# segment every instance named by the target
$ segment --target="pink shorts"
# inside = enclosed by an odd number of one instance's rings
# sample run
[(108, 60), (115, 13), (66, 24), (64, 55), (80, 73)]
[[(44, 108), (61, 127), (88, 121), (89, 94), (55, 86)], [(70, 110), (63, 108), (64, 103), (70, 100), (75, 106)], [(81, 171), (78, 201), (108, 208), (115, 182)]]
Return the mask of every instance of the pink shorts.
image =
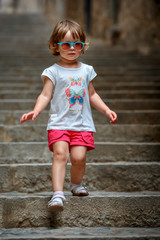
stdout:
[(85, 146), (87, 147), (87, 151), (91, 150), (95, 148), (94, 141), (93, 133), (91, 132), (82, 131), (82, 132), (77, 131), (59, 130), (48, 130), (48, 144), (50, 151), (54, 152), (53, 151), (53, 143), (60, 141), (64, 141), (68, 142), (70, 147), (73, 146), (77, 145), (80, 146)]

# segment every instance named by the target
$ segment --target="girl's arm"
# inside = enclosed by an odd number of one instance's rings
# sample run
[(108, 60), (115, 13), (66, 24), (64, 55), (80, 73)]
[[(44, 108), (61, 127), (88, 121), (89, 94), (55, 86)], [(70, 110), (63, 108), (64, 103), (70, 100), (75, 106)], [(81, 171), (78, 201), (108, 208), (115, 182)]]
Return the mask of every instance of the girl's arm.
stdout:
[(20, 122), (21, 124), (26, 121), (29, 120), (35, 120), (40, 113), (44, 110), (50, 101), (53, 92), (54, 86), (51, 80), (47, 77), (46, 77), (44, 81), (44, 84), (43, 89), (41, 93), (37, 99), (35, 106), (33, 110), (33, 111), (23, 114), (20, 120)]
[(93, 85), (93, 81), (91, 81), (89, 85), (89, 94), (90, 104), (99, 111), (106, 115), (106, 116), (110, 118), (110, 123), (115, 124), (117, 121), (117, 115), (114, 111), (110, 110), (108, 106), (107, 106), (96, 92)]

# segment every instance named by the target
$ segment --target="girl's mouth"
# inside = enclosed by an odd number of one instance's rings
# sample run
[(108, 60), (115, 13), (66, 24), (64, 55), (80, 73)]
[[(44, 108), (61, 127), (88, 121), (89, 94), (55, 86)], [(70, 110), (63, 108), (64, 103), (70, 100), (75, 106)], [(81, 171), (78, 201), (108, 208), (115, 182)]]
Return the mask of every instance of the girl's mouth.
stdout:
[(68, 55), (75, 55), (75, 53), (68, 53)]

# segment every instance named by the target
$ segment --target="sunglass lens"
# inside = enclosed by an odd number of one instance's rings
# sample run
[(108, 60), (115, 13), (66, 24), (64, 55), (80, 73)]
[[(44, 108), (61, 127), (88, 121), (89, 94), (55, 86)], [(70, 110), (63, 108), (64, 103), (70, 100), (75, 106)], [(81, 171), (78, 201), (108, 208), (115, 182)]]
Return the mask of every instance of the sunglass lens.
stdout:
[(75, 42), (75, 49), (79, 51), (80, 50), (83, 48), (83, 44), (81, 42), (77, 42), (76, 44)]
[(68, 43), (63, 43), (61, 46), (63, 50), (69, 50), (70, 48), (70, 44)]

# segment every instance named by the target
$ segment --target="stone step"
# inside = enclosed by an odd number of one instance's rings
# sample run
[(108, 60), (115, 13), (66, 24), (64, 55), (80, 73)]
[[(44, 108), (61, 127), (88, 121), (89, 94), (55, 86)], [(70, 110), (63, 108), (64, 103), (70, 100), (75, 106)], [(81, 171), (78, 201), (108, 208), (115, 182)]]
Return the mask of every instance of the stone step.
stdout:
[(49, 228), (28, 228), (18, 229), (20, 228), (13, 229), (9, 229), (1, 228), (0, 231), (0, 238), (3, 240), (29, 240), (33, 239), (38, 240), (65, 240), (69, 239), (72, 240), (78, 240), (82, 239), (89, 240), (112, 240), (110, 239), (123, 240), (127, 239), (130, 240), (159, 240), (160, 238), (160, 229), (158, 228), (141, 228), (137, 227), (133, 228), (133, 227), (129, 228), (101, 227), (62, 227), (60, 228), (55, 228), (57, 229)]
[[(118, 116), (118, 124), (159, 124), (160, 122), (160, 110), (138, 110), (132, 111), (128, 110), (120, 111), (121, 110), (117, 111), (116, 112)], [(8, 125), (19, 125), (20, 119), (22, 115), (26, 112), (24, 109), (24, 111), (0, 110), (0, 120), (1, 124)], [(95, 124), (107, 124), (108, 122), (108, 118), (103, 114), (96, 110), (93, 110), (92, 113)], [(34, 122), (34, 124), (47, 124), (49, 116), (49, 112), (46, 110), (41, 113), (41, 114)], [(33, 123), (32, 121), (28, 121), (23, 124), (27, 125), (32, 125)]]
[[(160, 125), (154, 125), (124, 124), (118, 125), (120, 124), (113, 125), (105, 124), (107, 125), (101, 124), (97, 124), (95, 125), (96, 129), (96, 133), (94, 134), (95, 140), (96, 141), (105, 141), (107, 140), (119, 142), (159, 142), (160, 140)], [(0, 142), (19, 142), (33, 141), (37, 142), (42, 141), (46, 141), (47, 137), (46, 125), (44, 124), (33, 124), (31, 125), (0, 125)]]
[[(137, 76), (133, 77), (132, 75), (117, 76), (106, 71), (107, 72), (101, 73), (96, 73), (98, 74), (94, 82), (95, 88), (99, 84), (104, 84), (111, 88), (115, 85), (123, 90), (122, 87), (127, 87), (127, 86), (136, 88), (136, 86), (138, 91), (138, 86), (142, 87), (141, 88), (141, 90), (144, 90), (144, 88), (148, 88), (148, 90), (150, 90), (149, 86), (154, 87), (158, 86), (157, 87), (159, 88), (160, 77), (158, 76)], [(53, 64), (54, 63), (47, 63), (49, 64), (44, 66), (44, 63), (39, 63), (38, 60), (36, 64), (39, 66), (42, 65), (41, 67), (36, 69), (32, 70), (32, 66), (29, 66), (26, 70), (22, 65), (22, 69), (16, 69), (15, 65), (14, 67), (9, 67), (9, 69), (4, 70), (4, 72), (1, 71), (1, 75), (0, 80), (1, 84), (1, 88), (5, 90), (8, 90), (6, 85), (13, 85), (14, 88), (17, 88), (13, 84), (17, 83), (18, 85), (22, 83), (22, 82), (26, 84), (31, 84), (33, 83), (37, 85), (41, 83), (41, 79), (40, 76), (44, 68)], [(20, 73), (17, 77), (17, 71)], [(137, 84), (132, 84), (135, 82)], [(119, 83), (123, 83), (123, 85), (121, 84)], [(45, 59), (42, 60), (45, 61)], [(10, 89), (11, 91), (11, 86)], [(138, 84), (139, 81), (139, 85)]]
[[(154, 71), (159, 73), (159, 62), (160, 56), (158, 52), (156, 57), (154, 53), (150, 53), (145, 56), (137, 52), (136, 56), (135, 54), (127, 49), (123, 49), (119, 52), (116, 48), (109, 46), (105, 45), (102, 50), (101, 44), (91, 44), (85, 55), (79, 57), (79, 59), (85, 59), (86, 63), (91, 61), (95, 63), (99, 66), (101, 71), (105, 70), (111, 67), (115, 69), (119, 67), (123, 71), (124, 68), (128, 69), (128, 71), (135, 71), (137, 68), (140, 72), (146, 70), (147, 73), (154, 73)], [(43, 29), (43, 32), (38, 29), (40, 28), (36, 26), (32, 27), (31, 25), (28, 33), (28, 30), (21, 32), (16, 32), (9, 34), (5, 31), (6, 32), (1, 31), (0, 42), (4, 45), (5, 49), (1, 48), (1, 53), (4, 53), (4, 49), (7, 51), (7, 47), (9, 48), (10, 52), (5, 52), (11, 55), (12, 57), (11, 52), (14, 53), (14, 56), (18, 56), (18, 53), (21, 57), (21, 51), (17, 51), (16, 53), (16, 49), (11, 48), (12, 44), (15, 45), (17, 44), (17, 47), (20, 47), (24, 45), (27, 47), (31, 46), (35, 46), (37, 48), (41, 46), (40, 50), (46, 49), (46, 44), (43, 40), (48, 38), (52, 30), (52, 26), (48, 26), (48, 22)], [(13, 39), (12, 43), (8, 47), (6, 44), (6, 39), (12, 39)], [(10, 25), (10, 31), (13, 30), (13, 26)], [(98, 53), (96, 50), (97, 46), (99, 49)], [(22, 56), (29, 56), (23, 54)], [(37, 56), (39, 52), (36, 52)], [(28, 45), (26, 44), (28, 41)], [(32, 63), (32, 57), (31, 60)]]
[[(142, 78), (147, 77), (155, 77), (159, 78), (160, 74), (160, 68), (156, 70), (153, 69), (149, 71), (146, 70), (148, 69), (142, 69), (145, 67), (143, 66), (142, 65), (140, 70), (139, 70), (136, 68), (132, 70), (132, 69), (127, 68), (127, 66), (119, 65), (121, 66), (114, 67), (110, 66), (106, 67), (103, 63), (103, 61), (100, 65), (100, 61), (98, 64), (98, 61), (94, 62), (95, 61), (90, 61), (90, 63), (90, 64), (94, 66), (94, 68), (98, 75), (103, 75), (109, 78), (112, 77), (119, 77), (119, 79), (123, 80), (123, 76), (125, 80), (126, 77), (130, 77), (135, 79), (139, 78), (141, 81), (141, 76)], [(114, 63), (114, 58), (113, 60), (113, 65)], [(89, 61), (85, 61), (88, 62), (89, 62)], [(108, 64), (107, 62), (106, 64)], [(125, 65), (125, 63), (123, 64)], [(116, 63), (115, 65), (117, 65)], [(127, 59), (126, 60), (127, 62)]]
[[(56, 58), (51, 57), (53, 56), (48, 55), (48, 51), (47, 48), (42, 49), (41, 47), (40, 53), (39, 51), (37, 55), (32, 55), (32, 59), (27, 56), (9, 56), (3, 55), (0, 51), (1, 61), (1, 70), (2, 74), (0, 78), (4, 81), (3, 76), (8, 81), (10, 81), (10, 79), (5, 77), (10, 76), (12, 80), (12, 78), (16, 78), (16, 73), (23, 73), (27, 75), (22, 76), (27, 80), (27, 76), (37, 76), (37, 84), (38, 82), (39, 76), (42, 72), (45, 67), (49, 67), (50, 66), (56, 62)], [(140, 71), (137, 69), (131, 70), (126, 67), (118, 66), (114, 67), (110, 66), (102, 70), (100, 66), (97, 66), (97, 62), (90, 61), (86, 61), (89, 64), (93, 65), (98, 76), (97, 77), (98, 80), (102, 80), (102, 75), (106, 80), (110, 80), (110, 78), (115, 79), (116, 79), (116, 82), (120, 81), (124, 81), (128, 80), (128, 82), (138, 79), (143, 82), (147, 82), (153, 78), (153, 80), (159, 80), (160, 73), (160, 69), (157, 71), (154, 69), (149, 72), (145, 69), (141, 69)], [(85, 62), (85, 57), (83, 57), (80, 61)], [(17, 80), (20, 79), (20, 75), (17, 75)], [(41, 59), (39, 59), (39, 54), (41, 57)], [(30, 70), (32, 72), (27, 72)], [(33, 78), (29, 79), (28, 80), (29, 81)], [(113, 59), (113, 63), (114, 65), (114, 61)], [(103, 63), (100, 65), (104, 65)], [(7, 61), (7, 66), (6, 64)]]
[[(17, 76), (17, 71), (21, 71), (19, 69), (14, 66), (6, 69), (3, 70), (5, 71), (1, 73), (0, 80), (1, 84), (6, 84), (6, 83), (10, 84), (15, 83), (19, 84), (23, 82), (24, 83), (31, 84), (35, 83), (36, 84), (40, 83), (41, 79), (40, 78), (41, 73), (45, 66), (44, 65), (44, 61), (48, 60), (44, 58), (42, 63), (40, 62), (35, 58), (36, 63), (38, 66), (42, 65), (40, 69), (39, 70), (35, 72), (31, 72), (32, 65), (28, 70), (29, 72), (22, 70), (23, 75), (21, 74)], [(98, 72), (97, 81), (104, 82), (106, 82), (110, 84), (112, 83), (113, 84), (121, 81), (121, 77), (112, 75), (110, 77), (108, 71), (103, 74)], [(160, 76), (141, 76), (140, 79), (141, 82), (148, 82), (159, 83), (160, 81)], [(139, 80), (139, 75), (138, 77), (130, 75), (124, 75), (123, 78), (123, 82), (132, 82), (136, 81), (137, 77)], [(23, 59), (22, 61), (26, 64)]]
[(88, 197), (72, 197), (70, 193), (65, 192), (66, 199), (64, 211), (56, 214), (47, 211), (47, 203), (52, 195), (51, 193), (27, 194), (13, 192), (0, 195), (0, 207), (1, 211), (0, 226), (2, 228), (8, 228), (53, 227), (51, 228), (60, 227), (107, 227), (159, 227), (160, 223), (159, 219), (160, 213), (159, 203), (160, 199), (160, 192), (147, 192), (127, 193), (93, 192), (92, 191)]
[[(144, 58), (145, 62), (142, 61), (142, 55), (140, 54), (136, 55), (141, 58), (139, 60), (138, 62), (136, 58), (134, 58), (131, 62), (129, 58), (133, 56), (131, 52), (129, 55), (129, 52), (124, 50), (124, 54), (128, 52), (128, 56), (124, 57), (118, 56), (117, 52), (115, 52), (115, 54), (111, 56), (107, 56), (107, 54), (105, 54), (101, 56), (101, 54), (97, 54), (96, 59), (97, 57), (96, 61), (91, 61), (97, 63), (96, 68), (100, 71), (102, 72), (108, 70), (114, 70), (115, 74), (117, 73), (121, 73), (121, 74), (125, 73), (133, 75), (138, 73), (138, 75), (151, 75), (151, 74), (155, 75), (159, 75), (160, 73), (160, 67), (156, 61), (160, 60), (160, 55), (158, 54), (155, 58), (150, 55), (148, 55), (144, 56)], [(89, 60), (93, 60), (91, 59), (95, 56), (95, 52), (90, 51), (89, 53), (89, 50), (87, 55), (82, 56), (86, 61)], [(119, 62), (121, 58), (121, 60), (123, 61)], [(103, 61), (106, 60), (105, 62)], [(152, 61), (151, 59), (152, 57)]]
[[(160, 191), (160, 163), (156, 162), (148, 163), (145, 162), (141, 163), (135, 163), (131, 162), (127, 163), (121, 162), (116, 163), (87, 163), (85, 175), (83, 179), (83, 184), (91, 191), (106, 191), (121, 192), (150, 191)], [(1, 174), (0, 177), (0, 192), (10, 192), (12, 191), (30, 193), (52, 191), (51, 172), (51, 163), (32, 163), (28, 164), (1, 164), (0, 167)], [(71, 164), (68, 162), (66, 174), (66, 179), (64, 185), (64, 190), (70, 191), (69, 185), (70, 181), (70, 170)]]
[[(126, 90), (120, 90), (114, 91), (116, 90), (110, 91), (105, 91), (99, 90), (101, 91), (97, 91), (101, 98), (116, 99), (118, 98), (123, 99), (141, 99), (155, 99), (160, 98), (160, 91), (158, 90), (136, 90), (130, 90), (132, 91)], [(40, 93), (40, 91), (32, 91), (20, 90), (22, 91), (14, 90), (11, 91), (7, 90), (0, 90), (0, 99), (36, 99)]]
[[(160, 156), (160, 143), (139, 143), (119, 142), (121, 143), (115, 142), (95, 142), (95, 150), (89, 151), (87, 154), (87, 163), (94, 162), (101, 162), (101, 163), (122, 161), (125, 162), (159, 162)], [(12, 142), (10, 143), (0, 143), (0, 164), (23, 163), (52, 163), (52, 153), (48, 149), (48, 142)]]
[[(113, 82), (111, 83), (105, 82), (101, 82), (97, 80), (97, 82), (95, 79), (94, 84), (95, 88), (97, 91), (100, 90), (126, 90), (130, 91), (137, 90), (158, 90), (160, 89), (160, 85), (159, 83), (147, 82), (140, 82), (140, 79), (139, 82), (135, 81), (131, 83), (121, 82), (117, 83), (119, 82), (113, 84)], [(38, 90), (38, 85), (37, 88)]]
[[(128, 110), (120, 111), (121, 110), (117, 111), (116, 112), (118, 116), (118, 124), (159, 124), (160, 115), (160, 111), (158, 110), (140, 110), (130, 111)], [(2, 124), (9, 125), (15, 125), (19, 124), (21, 116), (24, 114), (25, 110), (23, 111), (0, 110), (0, 121)], [(106, 124), (108, 123), (108, 119), (106, 116), (95, 110), (93, 110), (92, 113), (95, 124), (99, 123), (100, 124)], [(34, 122), (34, 124), (47, 124), (49, 116), (49, 112), (46, 110), (41, 113), (41, 114)], [(33, 124), (32, 120), (24, 123), (26, 125), (31, 125)]]
[[(152, 74), (151, 76), (145, 75), (145, 74), (140, 76), (137, 73), (137, 76), (127, 73), (125, 73), (123, 77), (114, 75), (114, 74), (107, 71), (103, 72), (99, 72), (98, 70), (97, 75), (97, 81), (102, 81), (112, 83), (112, 84), (117, 83), (121, 81), (126, 82), (137, 82), (138, 79), (140, 79), (140, 82), (148, 82), (159, 83), (160, 79), (160, 78), (159, 74), (158, 76)], [(5, 77), (7, 82), (10, 81), (11, 84), (13, 82), (12, 77), (16, 81), (18, 82), (18, 79), (16, 80), (16, 75), (14, 78), (13, 75), (8, 78), (7, 79), (6, 72), (5, 76), (4, 76), (1, 76), (2, 80), (5, 80)], [(37, 81), (39, 81), (39, 78), (37, 78)], [(27, 77), (26, 80), (27, 82)]]
[[(118, 82), (114, 84), (112, 83), (104, 82), (96, 80), (94, 82), (95, 89), (98, 91), (105, 90), (126, 90), (130, 91), (141, 90), (150, 90), (154, 91), (160, 90), (160, 83), (146, 82), (135, 82), (135, 81), (130, 83), (126, 82)], [(40, 80), (38, 84), (32, 83), (11, 83), (13, 84), (5, 83), (6, 84), (0, 83), (0, 89), (3, 90), (10, 90), (8, 91), (17, 90), (36, 90), (40, 91), (42, 90), (43, 82)]]
[[(117, 99), (111, 100), (107, 99), (103, 99), (106, 104), (113, 110), (115, 111), (118, 110), (160, 110), (160, 100), (158, 99)], [(3, 99), (1, 100), (0, 101), (0, 110), (29, 110), (33, 109), (33, 108), (35, 104), (35, 100), (27, 99), (26, 100), (22, 99)]]
[[(120, 99), (155, 99), (159, 98), (160, 100), (160, 91), (156, 90), (123, 90), (103, 91), (99, 90), (101, 91), (97, 91), (101, 98), (115, 99), (119, 98)], [(16, 96), (15, 97), (16, 99)]]

